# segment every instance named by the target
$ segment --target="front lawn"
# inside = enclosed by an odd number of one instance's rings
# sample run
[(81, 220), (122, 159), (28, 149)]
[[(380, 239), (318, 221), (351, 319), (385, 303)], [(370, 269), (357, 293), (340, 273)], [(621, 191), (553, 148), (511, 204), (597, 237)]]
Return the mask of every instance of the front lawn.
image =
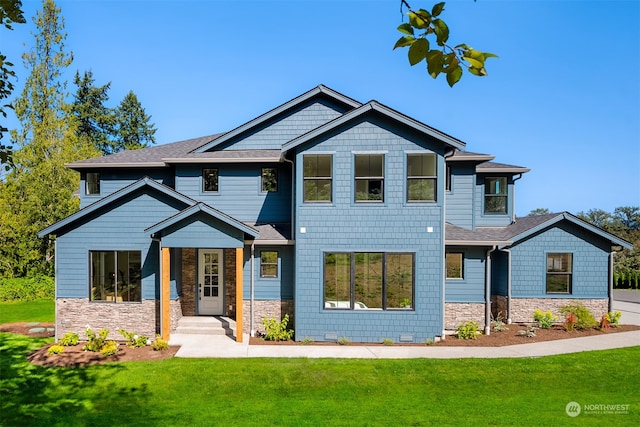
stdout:
[[(278, 359), (172, 359), (153, 362), (117, 363), (80, 368), (44, 368), (28, 364), (25, 354), (46, 341), (1, 332), (0, 389), (2, 393), (0, 419), (1, 425), (63, 426), (87, 425), (96, 426), (131, 425), (149, 426), (230, 426), (409, 425), (601, 425), (606, 424), (635, 425), (640, 417), (640, 366), (640, 347), (529, 359), (394, 360)], [(566, 414), (565, 407), (572, 401), (585, 405), (629, 405), (626, 415), (584, 414), (572, 419)]]
[(19, 322), (54, 322), (55, 314), (55, 302), (52, 300), (39, 300), (37, 301), (15, 302), (0, 302), (0, 324)]

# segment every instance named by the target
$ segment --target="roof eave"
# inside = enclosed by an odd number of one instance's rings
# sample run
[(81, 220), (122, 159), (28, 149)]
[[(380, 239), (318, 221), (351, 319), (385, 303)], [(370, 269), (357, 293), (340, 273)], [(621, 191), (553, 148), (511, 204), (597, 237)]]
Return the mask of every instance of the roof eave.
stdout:
[(103, 163), (77, 163), (69, 163), (64, 165), (67, 167), (75, 170), (86, 169), (109, 168), (122, 168), (145, 167), (154, 167), (152, 168), (161, 167), (167, 167), (167, 163), (163, 162), (125, 162)]
[(498, 246), (502, 247), (505, 246), (509, 246), (514, 243), (510, 241), (486, 241), (464, 240), (445, 240), (445, 245), (450, 246), (478, 246), (489, 247)]
[(511, 173), (515, 174), (522, 173), (526, 173), (530, 171), (530, 168), (520, 168), (516, 167), (506, 168), (480, 168), (476, 167), (476, 173)]
[(195, 164), (214, 163), (262, 163), (266, 162), (271, 163), (278, 163), (282, 161), (280, 155), (271, 157), (231, 158), (169, 158), (163, 159), (166, 164), (184, 164), (191, 163)]

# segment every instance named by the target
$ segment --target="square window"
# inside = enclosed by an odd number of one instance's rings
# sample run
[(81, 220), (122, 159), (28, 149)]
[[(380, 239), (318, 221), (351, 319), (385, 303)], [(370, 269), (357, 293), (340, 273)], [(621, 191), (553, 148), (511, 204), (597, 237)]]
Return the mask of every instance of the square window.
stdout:
[(100, 194), (100, 173), (93, 172), (93, 173), (86, 173), (86, 178), (85, 195), (96, 195)]
[(260, 258), (260, 277), (265, 278), (278, 278), (278, 251), (261, 251)]
[(384, 154), (355, 154), (355, 202), (384, 202)]
[(278, 172), (276, 168), (262, 168), (261, 177), (261, 192), (278, 192)]
[(217, 168), (215, 169), (203, 169), (203, 192), (219, 192), (219, 187), (218, 183), (219, 179), (219, 172)]
[(437, 167), (437, 160), (435, 154), (407, 154), (407, 202), (432, 202), (436, 201)]

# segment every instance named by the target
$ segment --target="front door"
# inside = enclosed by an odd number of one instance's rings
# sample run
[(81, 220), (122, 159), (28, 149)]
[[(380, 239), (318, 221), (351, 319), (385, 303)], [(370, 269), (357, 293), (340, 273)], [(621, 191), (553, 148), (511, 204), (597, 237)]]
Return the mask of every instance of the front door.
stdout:
[(201, 249), (199, 253), (198, 293), (198, 314), (203, 315), (223, 315), (223, 285), (224, 284), (223, 275), (224, 266), (223, 259), (223, 250), (217, 249)]

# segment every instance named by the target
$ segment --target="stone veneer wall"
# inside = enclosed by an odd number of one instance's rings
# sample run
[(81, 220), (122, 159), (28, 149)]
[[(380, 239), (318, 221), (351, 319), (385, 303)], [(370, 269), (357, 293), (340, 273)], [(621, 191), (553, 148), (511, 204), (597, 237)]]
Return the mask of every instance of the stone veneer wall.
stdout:
[(235, 320), (236, 318), (236, 282), (236, 249), (225, 249), (223, 253), (224, 261), (224, 277), (225, 299), (225, 306), (223, 309), (224, 315)]
[(180, 296), (183, 316), (196, 316), (196, 280), (196, 249), (192, 248), (182, 248), (181, 286), (182, 292)]
[(485, 303), (445, 303), (444, 311), (445, 315), (445, 330), (454, 330), (463, 323), (467, 321), (473, 321), (478, 322), (480, 330), (484, 330), (485, 320)]
[[(262, 323), (263, 318), (274, 318), (280, 321), (287, 313), (289, 317), (288, 329), (295, 329), (294, 318), (294, 302), (291, 300), (254, 300), (255, 305), (254, 318), (254, 328), (256, 332), (264, 333), (265, 329)], [(250, 333), (251, 326), (250, 324), (251, 300), (243, 300), (243, 333)], [(300, 339), (303, 337), (296, 337)]]
[(560, 311), (560, 307), (567, 305), (579, 303), (591, 311), (594, 318), (598, 319), (604, 314), (608, 312), (608, 299), (591, 299), (551, 298), (512, 298), (511, 303), (511, 321), (514, 323), (534, 323), (533, 314), (536, 309), (544, 311), (550, 310), (556, 315), (562, 318)]
[(174, 333), (179, 321), (183, 316), (183, 311), (181, 301), (180, 299), (176, 300), (170, 300), (170, 333)]

